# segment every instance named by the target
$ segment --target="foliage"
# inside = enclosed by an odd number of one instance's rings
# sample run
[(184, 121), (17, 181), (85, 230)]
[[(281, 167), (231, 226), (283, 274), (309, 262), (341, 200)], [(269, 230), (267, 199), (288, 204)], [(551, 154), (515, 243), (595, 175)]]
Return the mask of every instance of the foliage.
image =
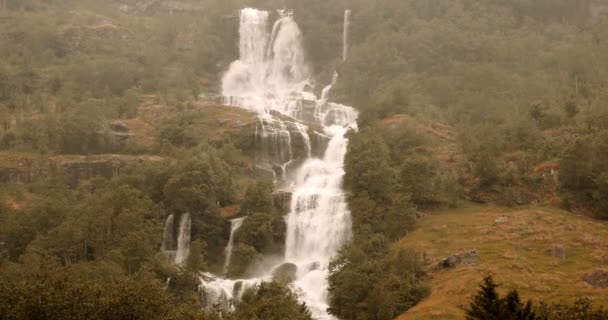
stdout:
[(0, 278), (0, 318), (5, 319), (155, 319), (176, 319), (176, 314), (185, 319), (205, 319), (201, 312), (182, 304), (176, 304), (159, 284), (146, 281), (122, 280), (115, 282), (98, 282), (75, 277), (69, 274), (69, 270), (56, 270), (36, 274), (24, 281), (12, 281), (4, 278)]
[(355, 243), (347, 246), (341, 250), (337, 258), (331, 262), (330, 267), (329, 285), (330, 301), (330, 312), (337, 317), (348, 319), (392, 319), (411, 307), (425, 297), (429, 292), (422, 279), (423, 274), (420, 260), (414, 252), (405, 250), (390, 254), (386, 252), (386, 240), (377, 234), (370, 237), (369, 243), (361, 244)]
[(516, 320), (534, 320), (536, 316), (532, 309), (532, 304), (529, 300), (525, 305), (520, 301), (518, 291), (510, 291), (505, 298), (501, 298), (496, 290), (498, 286), (493, 280), (491, 276), (486, 276), (477, 293), (473, 298), (470, 304), (466, 310), (466, 318), (469, 320), (511, 319)]
[(532, 320), (536, 319), (545, 320), (555, 320), (578, 319), (585, 320), (604, 319), (608, 314), (603, 308), (595, 308), (590, 300), (586, 298), (582, 298), (571, 304), (567, 303), (548, 304), (548, 303), (541, 301), (539, 305), (535, 306), (529, 301), (523, 304), (516, 289), (511, 291), (505, 297), (501, 297), (496, 289), (499, 287), (493, 280), (491, 276), (486, 276), (477, 293), (472, 299), (469, 305), (466, 309), (466, 318), (472, 320), (504, 319), (525, 320)]
[(586, 298), (582, 298), (571, 304), (565, 303), (549, 304), (540, 302), (542, 303), (537, 308), (538, 319), (543, 320), (563, 320), (570, 319), (593, 320), (607, 319), (608, 315), (608, 311), (607, 311), (601, 307), (598, 308), (594, 307), (592, 301)]
[(273, 189), (271, 184), (267, 182), (257, 182), (248, 188), (241, 206), (240, 214), (246, 216), (241, 227), (235, 235), (235, 248), (233, 252), (233, 256), (228, 274), (233, 277), (243, 276), (250, 266), (256, 263), (262, 255), (282, 254), (284, 250), (284, 246), (286, 234), (286, 227), (284, 218), (274, 205), (274, 201), (272, 195)]
[(305, 304), (298, 302), (297, 296), (288, 288), (276, 282), (264, 282), (257, 286), (246, 291), (243, 295), (242, 300), (238, 303), (234, 317), (235, 320), (280, 320), (286, 319), (301, 320), (312, 320), (311, 314)]

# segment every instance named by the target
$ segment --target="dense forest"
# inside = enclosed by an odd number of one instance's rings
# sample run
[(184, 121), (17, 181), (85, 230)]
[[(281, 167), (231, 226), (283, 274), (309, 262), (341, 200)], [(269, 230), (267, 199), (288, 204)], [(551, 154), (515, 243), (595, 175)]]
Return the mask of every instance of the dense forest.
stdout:
[[(550, 205), (598, 220), (608, 219), (608, 67), (608, 5), (598, 0), (306, 0), (185, 0), (175, 1), (111, 0), (0, 0), (0, 285), (0, 319), (313, 319), (309, 310), (289, 288), (289, 281), (264, 282), (246, 290), (234, 309), (202, 308), (198, 273), (221, 271), (230, 232), (230, 218), (248, 217), (234, 239), (233, 258), (226, 275), (235, 279), (252, 275), (252, 266), (285, 251), (285, 206), (269, 175), (256, 165), (253, 115), (237, 108), (219, 106), (221, 77), (238, 55), (238, 10), (251, 6), (269, 10), (289, 8), (299, 24), (318, 95), (336, 69), (340, 76), (331, 98), (359, 110), (358, 129), (348, 133), (349, 143), (344, 166), (344, 186), (354, 234), (329, 265), (328, 312), (340, 319), (394, 319), (427, 298), (433, 289), (427, 280), (430, 263), (423, 252), (396, 244), (415, 229), (422, 216), (438, 208), (457, 208), (473, 202), (506, 207)], [(488, 276), (466, 310), (467, 319), (535, 319), (571, 319), (568, 314), (585, 315), (581, 319), (603, 319), (605, 312), (588, 300), (523, 303), (515, 291), (502, 299)], [(161, 253), (165, 220), (189, 213), (192, 218), (190, 254), (184, 265), (178, 268)], [(352, 10), (348, 58), (341, 60), (344, 9)]]

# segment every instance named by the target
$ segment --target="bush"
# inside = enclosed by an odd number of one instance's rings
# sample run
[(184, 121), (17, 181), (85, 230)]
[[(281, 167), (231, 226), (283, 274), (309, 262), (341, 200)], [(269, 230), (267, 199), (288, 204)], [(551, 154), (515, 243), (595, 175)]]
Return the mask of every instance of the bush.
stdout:
[(246, 290), (243, 295), (241, 301), (237, 304), (234, 316), (235, 320), (283, 320), (287, 319), (294, 320), (312, 320), (311, 314), (306, 305), (299, 302), (296, 295), (288, 288), (276, 282), (265, 282), (253, 288)]

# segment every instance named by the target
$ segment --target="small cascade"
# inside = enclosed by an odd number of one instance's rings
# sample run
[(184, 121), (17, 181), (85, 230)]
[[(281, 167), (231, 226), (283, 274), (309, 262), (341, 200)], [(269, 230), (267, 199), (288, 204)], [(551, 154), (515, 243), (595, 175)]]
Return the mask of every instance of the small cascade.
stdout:
[(234, 241), (234, 237), (237, 231), (239, 230), (243, 223), (246, 218), (237, 218), (239, 219), (235, 219), (231, 220), (231, 230), (228, 244), (225, 249), (225, 261), (223, 269), (223, 274), (226, 275), (228, 271), (228, 269), (230, 265), (232, 254)]
[(265, 159), (258, 159), (262, 161), (266, 160), (273, 164), (277, 164), (281, 166), (289, 162), (293, 159), (292, 142), (291, 134), (285, 122), (277, 119), (269, 118), (260, 118), (256, 137), (259, 147), (258, 151), (262, 158), (267, 158)]
[(163, 241), (161, 247), (161, 252), (168, 260), (173, 261), (175, 260), (176, 251), (177, 245), (175, 233), (175, 216), (172, 214), (167, 217), (165, 222), (163, 236)]
[(297, 122), (295, 123), (294, 123), (299, 133), (303, 140), (306, 152), (306, 156), (307, 158), (311, 158), (312, 149), (310, 137), (308, 133), (308, 127), (301, 123)]
[(334, 72), (331, 83), (322, 89), (321, 98), (317, 101), (315, 105), (314, 116), (317, 121), (323, 125), (325, 125), (325, 117), (328, 107), (328, 102), (330, 93), (333, 88), (333, 86), (337, 83), (339, 76), (338, 72)]
[(218, 308), (222, 310), (229, 311), (234, 309), (234, 303), (240, 299), (245, 291), (266, 280), (267, 281), (271, 279), (232, 280), (220, 278), (210, 273), (202, 273), (199, 278), (200, 283), (198, 290), (205, 310), (211, 310), (215, 308)]
[(351, 10), (345, 10), (344, 17), (343, 39), (343, 49), (342, 60), (345, 61), (347, 60), (349, 47), (349, 42), (350, 24)]
[(179, 265), (183, 265), (186, 261), (188, 257), (190, 252), (191, 232), (191, 219), (190, 214), (186, 213), (181, 216), (180, 224), (177, 239), (177, 248), (175, 256), (175, 264)]

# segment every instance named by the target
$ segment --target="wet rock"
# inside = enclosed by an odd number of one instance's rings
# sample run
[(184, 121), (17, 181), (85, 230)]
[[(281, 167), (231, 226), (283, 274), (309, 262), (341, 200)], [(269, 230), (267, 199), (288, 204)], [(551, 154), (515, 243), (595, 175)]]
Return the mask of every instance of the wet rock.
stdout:
[(295, 264), (291, 263), (285, 263), (273, 270), (273, 280), (278, 282), (280, 283), (287, 284), (292, 282), (296, 280), (297, 267)]
[(274, 206), (278, 209), (280, 213), (285, 214), (289, 213), (291, 204), (292, 194), (291, 192), (283, 191), (277, 191), (273, 193)]
[(275, 176), (274, 170), (273, 170), (272, 166), (266, 163), (257, 163), (255, 167), (255, 173), (256, 177), (263, 179), (268, 179), (273, 180)]
[(320, 268), (320, 263), (318, 262), (313, 262), (306, 266), (308, 271), (310, 272), (311, 271), (319, 270)]
[(567, 256), (566, 249), (562, 246), (556, 246), (547, 250), (547, 252), (558, 260), (559, 263), (564, 262), (567, 260)]
[(583, 278), (584, 281), (594, 287), (599, 288), (608, 288), (608, 270), (597, 270), (595, 271), (585, 275)]
[(478, 259), (478, 255), (477, 250), (472, 250), (472, 251), (455, 254), (444, 258), (439, 262), (438, 266), (441, 268), (453, 268), (459, 265), (467, 265), (474, 264)]

